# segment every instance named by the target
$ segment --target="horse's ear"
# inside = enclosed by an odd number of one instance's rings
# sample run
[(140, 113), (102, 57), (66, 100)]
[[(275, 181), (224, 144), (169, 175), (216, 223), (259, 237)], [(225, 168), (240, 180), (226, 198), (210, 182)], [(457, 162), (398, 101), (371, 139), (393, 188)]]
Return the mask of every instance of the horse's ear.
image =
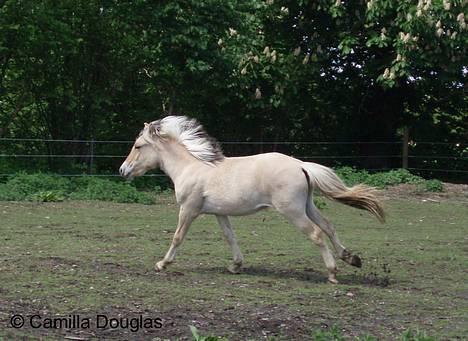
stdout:
[(149, 126), (148, 131), (151, 137), (159, 137), (160, 135), (160, 125), (155, 123), (149, 124), (145, 123), (145, 128)]
[(144, 125), (145, 130), (149, 125), (149, 123), (145, 122)]

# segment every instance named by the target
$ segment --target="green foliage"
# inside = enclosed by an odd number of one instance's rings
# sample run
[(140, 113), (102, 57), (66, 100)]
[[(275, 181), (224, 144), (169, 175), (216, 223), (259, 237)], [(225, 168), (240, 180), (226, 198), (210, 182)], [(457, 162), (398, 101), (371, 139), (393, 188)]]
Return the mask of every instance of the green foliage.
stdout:
[(42, 202), (59, 202), (64, 200), (65, 198), (62, 191), (41, 191), (33, 194), (33, 195), (29, 196), (32, 200)]
[(370, 176), (370, 174), (365, 170), (358, 170), (352, 167), (344, 166), (346, 167), (339, 167), (335, 169), (336, 174), (349, 186), (354, 186), (354, 185), (367, 182)]
[(443, 184), (442, 182), (436, 179), (430, 179), (432, 180), (427, 180), (422, 184), (424, 185), (423, 189), (428, 192), (443, 192), (444, 189)]
[(385, 172), (380, 172), (371, 174), (364, 170), (360, 170), (350, 167), (341, 167), (336, 169), (336, 172), (348, 186), (353, 186), (362, 183), (379, 188), (385, 188), (401, 184), (412, 184), (417, 185), (418, 189), (430, 192), (439, 192), (443, 191), (443, 186), (442, 182), (436, 179), (426, 180), (423, 178), (413, 174), (407, 170), (401, 169), (392, 170)]
[(337, 326), (333, 326), (332, 328), (324, 330), (317, 330), (313, 335), (313, 340), (318, 341), (344, 341), (345, 337), (343, 336), (341, 331)]
[(70, 192), (72, 186), (68, 179), (47, 174), (41, 173), (32, 174), (20, 173), (10, 178), (9, 177), (6, 183), (0, 185), (0, 200), (11, 200), (15, 201), (28, 200), (36, 200), (43, 201), (40, 199), (55, 198), (59, 199), (65, 193)]
[(326, 208), (327, 204), (325, 200), (321, 197), (319, 197), (315, 195), (313, 198), (313, 200), (315, 205), (318, 209), (322, 209)]
[(227, 341), (227, 339), (225, 338), (214, 336), (201, 336), (195, 326), (190, 326), (190, 328), (192, 335), (194, 341)]
[(424, 179), (418, 176), (411, 174), (408, 170), (402, 169), (398, 169), (396, 170), (391, 170), (387, 172), (381, 172), (375, 173), (369, 176), (365, 183), (372, 186), (383, 188), (400, 184), (418, 184), (424, 181)]
[[(158, 117), (164, 112), (177, 112), (201, 118), (211, 133), (224, 139), (304, 140), (340, 137), (346, 139), (391, 139), (396, 137), (397, 129), (404, 125), (413, 126), (415, 134), (425, 137), (424, 130), (431, 129), (431, 137), (441, 140), (466, 137), (466, 100), (464, 90), (467, 40), (464, 2), (460, 0), (426, 2), (396, 1), (263, 1), (214, 0), (106, 2), (94, 0), (30, 1), (5, 0), (0, 7), (0, 136), (44, 137), (78, 139), (128, 139), (136, 134), (144, 122)], [(55, 146), (49, 144), (39, 148), (66, 154), (83, 152), (84, 147), (79, 144)], [(61, 160), (42, 160), (42, 164), (55, 169)], [(121, 152), (116, 145), (112, 151)]]
[(87, 177), (76, 180), (76, 187), (74, 192), (70, 194), (70, 199), (79, 200), (94, 200), (111, 201), (123, 203), (135, 203), (150, 204), (154, 202), (148, 195), (142, 192), (138, 192), (133, 186), (126, 182), (117, 182), (109, 180), (90, 177)]
[(4, 184), (0, 184), (0, 200), (19, 201), (23, 200), (47, 202), (58, 201), (62, 201), (68, 198), (76, 200), (98, 200), (111, 201), (125, 203), (136, 203), (149, 204), (153, 203), (153, 199), (146, 193), (136, 190), (136, 188), (127, 182), (115, 181), (92, 177), (66, 178), (43, 173), (31, 174), (20, 173), (9, 178)]

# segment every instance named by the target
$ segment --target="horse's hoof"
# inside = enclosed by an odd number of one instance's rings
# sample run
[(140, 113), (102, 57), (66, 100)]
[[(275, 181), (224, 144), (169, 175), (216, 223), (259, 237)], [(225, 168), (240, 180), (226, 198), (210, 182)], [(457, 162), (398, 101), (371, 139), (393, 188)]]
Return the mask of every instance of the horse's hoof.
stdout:
[(238, 274), (242, 272), (242, 265), (236, 264), (232, 264), (227, 267), (227, 269), (228, 271), (233, 274)]
[(335, 277), (333, 276), (329, 276), (328, 278), (328, 282), (332, 284), (339, 284), (339, 283)]
[(355, 255), (354, 254), (351, 258), (350, 262), (349, 264), (356, 267), (361, 268), (362, 266), (362, 262), (359, 256)]
[(160, 261), (156, 263), (155, 267), (154, 267), (156, 272), (161, 272), (165, 267), (164, 263), (161, 261)]

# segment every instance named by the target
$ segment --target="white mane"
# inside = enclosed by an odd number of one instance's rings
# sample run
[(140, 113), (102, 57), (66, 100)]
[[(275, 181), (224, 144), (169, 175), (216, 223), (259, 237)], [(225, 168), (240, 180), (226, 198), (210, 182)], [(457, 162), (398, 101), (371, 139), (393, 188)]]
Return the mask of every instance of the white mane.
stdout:
[(211, 162), (211, 163), (222, 160), (224, 157), (219, 143), (205, 132), (202, 125), (195, 119), (189, 118), (185, 116), (168, 116), (160, 120), (152, 122), (152, 124), (159, 128), (159, 135), (162, 137), (171, 137), (181, 144), (196, 158), (204, 162)]

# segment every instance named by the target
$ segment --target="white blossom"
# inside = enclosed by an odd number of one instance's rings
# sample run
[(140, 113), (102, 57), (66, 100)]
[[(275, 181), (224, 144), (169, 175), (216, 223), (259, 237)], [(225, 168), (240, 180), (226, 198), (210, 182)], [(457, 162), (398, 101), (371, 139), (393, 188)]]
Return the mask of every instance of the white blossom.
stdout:
[(441, 28), (439, 28), (436, 30), (436, 34), (438, 37), (442, 36), (442, 35), (444, 32), (445, 31)]
[(399, 33), (400, 40), (404, 41), (403, 42), (403, 43), (407, 43), (411, 38), (411, 34), (410, 33), (406, 33), (406, 34), (402, 32)]
[(229, 32), (230, 36), (235, 36), (237, 35), (237, 31), (235, 29), (231, 28), (229, 28)]
[(423, 10), (428, 11), (431, 5), (431, 0), (426, 0), (426, 3), (424, 7), (423, 6)]
[(388, 78), (388, 77), (390, 73), (390, 71), (387, 67), (384, 72), (383, 77), (384, 79)]
[(301, 51), (301, 47), (297, 47), (294, 51), (293, 54), (294, 56), (298, 56), (299, 55)]
[(260, 99), (262, 98), (262, 94), (260, 89), (258, 88), (256, 88), (255, 93), (255, 97), (256, 99)]
[(302, 63), (305, 65), (306, 64), (308, 64), (310, 57), (309, 53), (308, 55), (307, 53), (306, 56), (304, 58)]
[(444, 0), (443, 3), (444, 9), (446, 10), (450, 10), (451, 6), (451, 4), (449, 0)]

